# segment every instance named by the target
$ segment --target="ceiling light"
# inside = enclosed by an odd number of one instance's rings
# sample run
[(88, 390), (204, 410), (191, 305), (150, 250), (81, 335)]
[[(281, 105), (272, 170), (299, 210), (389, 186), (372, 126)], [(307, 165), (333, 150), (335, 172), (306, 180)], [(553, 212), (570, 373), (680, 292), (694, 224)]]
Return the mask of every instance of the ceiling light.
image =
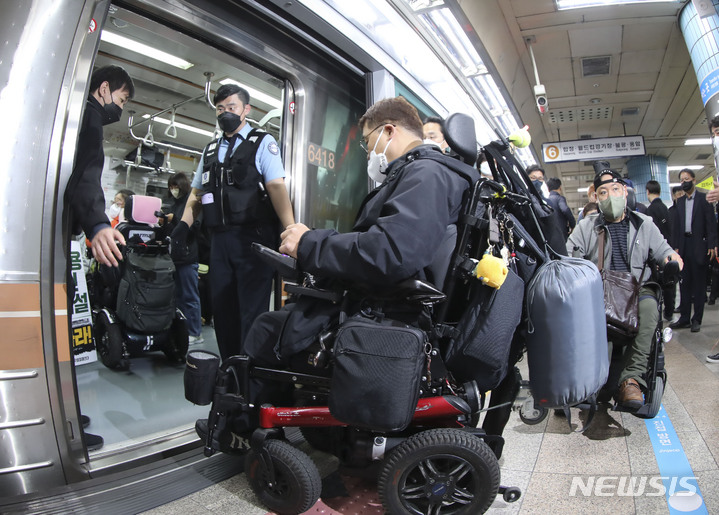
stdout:
[(145, 44), (121, 35), (106, 30), (101, 31), (101, 40), (107, 43), (115, 45), (140, 54), (147, 57), (166, 63), (184, 70), (191, 68), (194, 64), (168, 53), (167, 53)]
[(659, 2), (677, 2), (680, 0), (556, 0), (557, 9), (560, 10), (580, 8), (603, 6), (618, 5), (636, 3)]
[(702, 165), (691, 165), (681, 166), (675, 165), (677, 166), (668, 166), (667, 169), (669, 171), (673, 171), (686, 169), (695, 170), (700, 170), (704, 168), (704, 166)]
[[(202, 129), (192, 126), (184, 124), (179, 122), (175, 122), (174, 125), (178, 128), (186, 130), (192, 132), (210, 137), (214, 137), (214, 132)], [(153, 118), (154, 121), (164, 125), (170, 125), (171, 121), (168, 119), (157, 117)], [(145, 114), (142, 118), (146, 119), (150, 118), (150, 114)]]
[(228, 78), (223, 79), (218, 82), (223, 85), (230, 84), (234, 84), (239, 86), (246, 90), (250, 96), (250, 104), (252, 104), (252, 100), (255, 99), (271, 106), (279, 108), (281, 107), (281, 101), (267, 94), (254, 89), (235, 80)]
[(577, 189), (577, 192), (581, 193), (585, 193), (588, 192), (589, 188), (590, 187), (582, 187)]
[(684, 145), (712, 145), (712, 139), (710, 138), (693, 138), (685, 140), (685, 141)]

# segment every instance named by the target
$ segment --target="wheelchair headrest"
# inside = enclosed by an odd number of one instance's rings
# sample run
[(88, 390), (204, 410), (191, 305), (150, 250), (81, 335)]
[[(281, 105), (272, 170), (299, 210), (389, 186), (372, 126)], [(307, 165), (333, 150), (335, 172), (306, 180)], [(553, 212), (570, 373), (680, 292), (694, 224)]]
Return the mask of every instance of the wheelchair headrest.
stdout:
[(474, 120), (468, 115), (461, 113), (453, 113), (446, 118), (444, 122), (444, 133), (446, 141), (452, 150), (459, 156), (461, 160), (470, 166), (474, 165), (477, 159), (477, 144)]
[(128, 198), (124, 208), (124, 212), (126, 220), (131, 223), (146, 224), (153, 225), (158, 223), (158, 218), (154, 213), (161, 210), (162, 202), (161, 198), (141, 195), (133, 195)]

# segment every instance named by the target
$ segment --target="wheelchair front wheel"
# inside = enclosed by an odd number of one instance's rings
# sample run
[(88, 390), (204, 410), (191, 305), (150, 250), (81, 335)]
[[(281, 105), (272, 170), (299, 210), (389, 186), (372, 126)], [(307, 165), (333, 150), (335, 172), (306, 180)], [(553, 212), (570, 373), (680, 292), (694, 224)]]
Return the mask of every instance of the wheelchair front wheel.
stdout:
[(269, 439), (263, 445), (271, 459), (274, 475), (270, 474), (262, 452), (251, 449), (247, 455), (245, 465), (245, 471), (252, 490), (269, 509), (280, 514), (299, 514), (308, 510), (318, 501), (321, 491), (321, 479), (317, 468), (310, 458), (306, 454), (285, 441)]
[(638, 418), (652, 419), (657, 415), (660, 409), (664, 391), (665, 384), (665, 380), (663, 376), (657, 375), (654, 389), (649, 407), (645, 414), (637, 414)]
[(96, 317), (94, 327), (95, 339), (98, 353), (102, 362), (107, 368), (114, 369), (122, 369), (128, 367), (123, 358), (123, 339), (122, 332), (118, 324), (112, 322), (106, 312), (100, 311)]
[(385, 508), (391, 514), (402, 514), (430, 513), (437, 514), (473, 514), (486, 512), (499, 492), (500, 470), (497, 459), (485, 442), (478, 437), (457, 429), (432, 429), (413, 435), (394, 449), (383, 466), (379, 476), (378, 491)]

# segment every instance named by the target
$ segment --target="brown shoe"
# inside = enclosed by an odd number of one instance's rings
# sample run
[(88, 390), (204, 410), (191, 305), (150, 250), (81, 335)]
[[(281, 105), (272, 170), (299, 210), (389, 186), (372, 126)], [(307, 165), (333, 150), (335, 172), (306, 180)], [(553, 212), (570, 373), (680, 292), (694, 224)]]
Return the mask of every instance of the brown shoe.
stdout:
[(632, 409), (639, 409), (644, 403), (644, 399), (639, 383), (634, 379), (627, 379), (620, 386), (618, 396), (618, 402), (624, 407)]

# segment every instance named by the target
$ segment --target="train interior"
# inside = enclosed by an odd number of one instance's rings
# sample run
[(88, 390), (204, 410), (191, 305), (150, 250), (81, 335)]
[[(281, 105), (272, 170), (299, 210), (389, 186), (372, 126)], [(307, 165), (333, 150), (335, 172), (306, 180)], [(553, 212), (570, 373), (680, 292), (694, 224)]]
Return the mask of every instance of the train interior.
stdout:
[[(165, 208), (171, 198), (167, 189), (168, 177), (180, 172), (186, 174), (191, 182), (204, 146), (218, 134), (214, 109), (210, 104), (214, 92), (222, 84), (239, 83), (250, 92), (252, 110), (248, 118), (251, 125), (266, 130), (277, 139), (287, 160), (292, 158), (292, 141), (283, 134), (283, 117), (294, 118), (293, 86), (288, 78), (269, 73), (255, 64), (222, 51), (161, 24), (112, 5), (101, 33), (95, 67), (115, 64), (124, 67), (134, 79), (135, 95), (119, 122), (105, 127), (104, 137), (105, 165), (101, 180), (109, 208), (118, 189), (128, 189), (137, 194), (161, 197)], [(87, 433), (101, 435), (105, 445), (89, 452), (90, 467), (102, 468), (104, 463), (114, 464), (130, 450), (169, 440), (190, 441), (195, 439), (194, 421), (206, 415), (207, 409), (191, 405), (184, 398), (182, 380), (184, 365), (169, 363), (160, 351), (130, 358), (127, 370), (116, 370), (105, 367), (93, 351), (76, 361), (77, 393), (82, 414), (91, 418)], [(367, 190), (366, 180), (362, 175), (337, 173), (354, 163), (358, 156), (354, 147), (350, 153), (346, 142), (357, 138), (356, 131), (348, 126), (359, 108), (347, 105), (346, 101), (329, 97), (322, 109), (327, 113), (317, 134), (316, 150), (309, 149), (311, 182), (302, 192), (317, 201), (309, 203), (309, 215), (317, 227), (348, 228), (357, 205)], [(191, 347), (218, 352), (210, 315), (202, 330), (203, 341)], [(278, 290), (269, 307), (280, 305), (282, 292)], [(285, 181), (292, 191), (293, 179), (291, 173)]]

